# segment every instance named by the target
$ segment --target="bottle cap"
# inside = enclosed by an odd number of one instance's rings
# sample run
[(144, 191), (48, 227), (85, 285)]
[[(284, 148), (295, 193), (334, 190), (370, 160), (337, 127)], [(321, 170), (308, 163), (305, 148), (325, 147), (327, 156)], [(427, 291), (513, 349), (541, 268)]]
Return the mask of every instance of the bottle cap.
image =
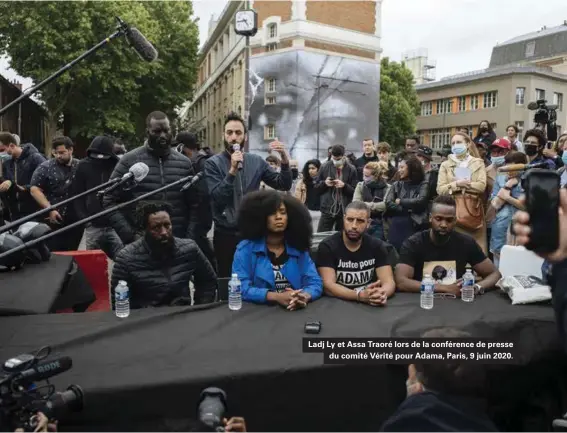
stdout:
[(233, 273), (232, 276), (232, 278), (238, 278), (238, 274), (237, 273)]
[(127, 285), (127, 282), (123, 280), (119, 280), (118, 284), (119, 283), (121, 285)]

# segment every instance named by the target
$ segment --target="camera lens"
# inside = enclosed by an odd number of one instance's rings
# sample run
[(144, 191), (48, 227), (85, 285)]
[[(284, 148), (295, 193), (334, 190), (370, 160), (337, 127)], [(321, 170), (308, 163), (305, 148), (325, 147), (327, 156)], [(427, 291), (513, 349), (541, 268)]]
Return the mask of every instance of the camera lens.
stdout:
[(58, 418), (67, 412), (78, 412), (82, 410), (84, 406), (84, 393), (81, 387), (77, 385), (70, 385), (66, 391), (55, 393), (45, 404), (45, 410), (42, 411), (50, 418)]

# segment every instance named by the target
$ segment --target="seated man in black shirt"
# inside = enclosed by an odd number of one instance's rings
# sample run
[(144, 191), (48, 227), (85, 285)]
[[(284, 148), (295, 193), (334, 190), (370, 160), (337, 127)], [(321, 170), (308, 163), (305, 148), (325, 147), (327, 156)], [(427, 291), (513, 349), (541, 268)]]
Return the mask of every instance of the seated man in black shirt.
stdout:
[(112, 301), (114, 305), (114, 291), (120, 279), (126, 281), (130, 292), (130, 305), (132, 309), (151, 307), (167, 306), (182, 299), (185, 305), (190, 299), (189, 283), (192, 278), (195, 287), (194, 298), (196, 305), (215, 301), (217, 286), (217, 277), (210, 263), (193, 240), (174, 237), (172, 233), (171, 210), (168, 204), (149, 203), (141, 207), (141, 219), (145, 232), (144, 237), (124, 247), (117, 255), (112, 274)]
[(355, 201), (348, 205), (345, 211), (342, 232), (335, 233), (320, 243), (317, 255), (317, 268), (323, 280), (325, 294), (347, 300), (359, 301), (374, 306), (382, 306), (386, 304), (388, 298), (393, 295), (395, 288), (392, 269), (388, 261), (388, 255), (385, 244), (378, 239), (365, 234), (371, 222), (369, 209), (364, 202)]
[(399, 263), (396, 268), (396, 285), (400, 291), (409, 292), (419, 292), (424, 273), (431, 275), (436, 282), (435, 292), (448, 293), (459, 297), (462, 283), (461, 278), (466, 270), (466, 266), (470, 265), (482, 279), (475, 286), (475, 293), (479, 295), (494, 287), (501, 275), (492, 262), (487, 258), (473, 238), (454, 230), (457, 221), (455, 200), (450, 196), (444, 195), (436, 198), (433, 202), (430, 218), (431, 229), (414, 234), (406, 240), (401, 247)]

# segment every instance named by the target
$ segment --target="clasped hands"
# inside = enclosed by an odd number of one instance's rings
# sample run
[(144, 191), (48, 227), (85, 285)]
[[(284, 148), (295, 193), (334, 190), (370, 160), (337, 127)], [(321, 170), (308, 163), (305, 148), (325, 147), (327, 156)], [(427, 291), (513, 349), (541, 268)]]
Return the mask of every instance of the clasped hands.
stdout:
[(359, 298), (360, 302), (363, 302), (375, 307), (384, 306), (386, 305), (388, 297), (385, 291), (381, 286), (381, 281), (377, 281), (370, 284), (359, 293)]
[(292, 311), (306, 307), (308, 303), (311, 299), (311, 297), (306, 291), (300, 290), (286, 289), (286, 291), (275, 294), (275, 301), (279, 304), (287, 309), (287, 310)]

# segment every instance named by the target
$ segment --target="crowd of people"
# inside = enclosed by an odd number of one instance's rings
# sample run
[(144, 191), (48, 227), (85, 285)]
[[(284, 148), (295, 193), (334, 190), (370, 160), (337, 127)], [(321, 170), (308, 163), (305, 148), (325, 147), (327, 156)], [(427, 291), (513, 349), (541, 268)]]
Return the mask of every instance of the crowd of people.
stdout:
[[(69, 137), (55, 137), (52, 142), (53, 158), (47, 161), (31, 143), (21, 143), (18, 135), (0, 132), (0, 192), (4, 220), (13, 222), (116, 178), (122, 178), (136, 162), (148, 165), (148, 174), (132, 188), (116, 188), (104, 195), (88, 194), (42, 216), (54, 231), (107, 209), (109, 214), (51, 239), (49, 246), (52, 251), (75, 250), (84, 234), (87, 249), (102, 249), (113, 260), (112, 289), (122, 280), (129, 284), (131, 309), (209, 303), (218, 299), (219, 279), (237, 274), (242, 284), (242, 299), (247, 302), (279, 305), (290, 311), (303, 309), (323, 295), (383, 308), (396, 291), (418, 293), (426, 273), (435, 280), (435, 298), (460, 298), (463, 274), (470, 266), (477, 277), (474, 287), (476, 297), (494, 288), (501, 277), (498, 267), (502, 247), (529, 242), (528, 216), (524, 211), (521, 171), (498, 171), (503, 166), (540, 163), (560, 173), (562, 187), (567, 184), (567, 133), (550, 144), (541, 130), (528, 130), (520, 142), (516, 126), (507, 127), (507, 137), (497, 138), (488, 121), (481, 122), (476, 138), (463, 129), (452, 135), (450, 148), (435, 157), (433, 151), (415, 136), (407, 137), (404, 149), (394, 155), (388, 143), (364, 139), (359, 159), (339, 143), (328, 148), (327, 160), (309, 159), (300, 171), (297, 161), (291, 160), (285, 145), (277, 140), (269, 144), (270, 155), (266, 159), (244, 151), (247, 139), (246, 124), (237, 114), (229, 114), (224, 125), (224, 150), (216, 154), (201, 146), (194, 134), (184, 131), (173, 137), (170, 119), (158, 110), (147, 115), (145, 144), (129, 151), (109, 136), (95, 136), (82, 161), (73, 156), (74, 144)], [(424, 418), (438, 431), (459, 428), (437, 423), (435, 416), (418, 416), (412, 428), (411, 413), (417, 407), (456, 407), (454, 402), (443, 402), (443, 394), (429, 393), (429, 386), (451, 393), (446, 384), (466, 382), (446, 380), (457, 371), (432, 371), (427, 364), (414, 364), (408, 370), (408, 398), (384, 428), (399, 431), (423, 427)], [(142, 203), (120, 207), (127, 202), (200, 172), (203, 176), (190, 188), (166, 188)], [(488, 418), (468, 419), (462, 411), (458, 417), (463, 426), (495, 430)], [(313, 213), (321, 214), (316, 231), (324, 235), (315, 249)], [(435, 331), (429, 337), (464, 337), (449, 330)], [(476, 375), (468, 383), (478, 385)]]

